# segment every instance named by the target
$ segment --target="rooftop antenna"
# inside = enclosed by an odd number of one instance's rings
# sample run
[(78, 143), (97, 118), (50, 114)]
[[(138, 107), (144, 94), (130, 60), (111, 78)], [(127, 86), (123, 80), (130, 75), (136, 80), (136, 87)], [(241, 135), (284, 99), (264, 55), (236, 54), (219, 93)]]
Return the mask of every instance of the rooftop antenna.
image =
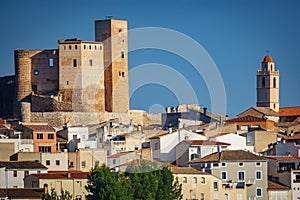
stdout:
[(110, 16), (106, 16), (105, 19), (109, 20), (113, 18), (113, 16), (109, 15)]

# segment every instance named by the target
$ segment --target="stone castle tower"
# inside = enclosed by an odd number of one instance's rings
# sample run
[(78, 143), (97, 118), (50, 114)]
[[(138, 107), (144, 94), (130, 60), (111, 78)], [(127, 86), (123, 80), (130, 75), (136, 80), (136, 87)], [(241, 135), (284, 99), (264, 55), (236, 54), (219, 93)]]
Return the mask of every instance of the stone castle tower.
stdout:
[(265, 56), (261, 64), (261, 71), (257, 71), (257, 106), (260, 107), (268, 107), (276, 111), (277, 113), (279, 110), (279, 71), (275, 69), (275, 64), (272, 59), (271, 56), (267, 55), (268, 56)]
[(95, 40), (103, 43), (104, 49), (104, 58), (105, 76), (104, 80), (105, 84), (105, 110), (109, 112), (127, 112), (129, 109), (129, 98), (128, 75), (128, 44), (127, 21), (123, 20), (118, 20), (111, 19), (107, 20), (99, 20), (95, 21)]
[[(30, 103), (36, 100), (36, 95), (44, 99), (39, 106), (43, 109), (48, 106), (49, 102), (53, 102), (56, 111), (100, 112), (127, 112), (129, 108), (128, 69), (128, 62), (127, 53), (128, 49), (127, 20), (119, 20), (109, 19), (95, 21), (95, 35), (96, 41), (84, 41), (76, 39), (58, 40), (58, 49), (44, 50), (15, 50), (15, 81), (14, 116), (18, 118), (22, 116), (22, 102)], [(44, 110), (42, 112), (46, 112), (50, 110)]]

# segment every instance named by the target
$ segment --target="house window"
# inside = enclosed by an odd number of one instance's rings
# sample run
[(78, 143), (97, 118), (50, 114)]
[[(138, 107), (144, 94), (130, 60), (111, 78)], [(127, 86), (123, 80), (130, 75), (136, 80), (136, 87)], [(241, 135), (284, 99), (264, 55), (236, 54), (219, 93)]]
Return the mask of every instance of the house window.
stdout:
[(256, 171), (256, 178), (257, 180), (261, 180), (262, 178), (261, 171)]
[(54, 66), (53, 59), (54, 58), (49, 58), (49, 67), (53, 67)]
[(216, 190), (217, 192), (218, 188), (218, 182), (213, 182), (213, 186), (214, 190)]
[(91, 45), (89, 45), (89, 49), (91, 50)]
[(54, 134), (48, 134), (48, 139), (54, 139)]
[(122, 72), (122, 77), (125, 77), (125, 72)]
[(51, 152), (51, 147), (49, 146), (39, 146), (39, 152)]
[(75, 59), (73, 59), (73, 67), (77, 67), (77, 60)]
[(183, 177), (183, 183), (187, 183), (187, 177)]
[(125, 57), (124, 52), (122, 49), (121, 54), (121, 58), (124, 58)]
[(195, 183), (197, 183), (197, 178), (195, 177), (193, 177), (193, 183), (197, 184)]
[(13, 177), (17, 177), (17, 171), (13, 171)]
[(43, 139), (43, 133), (37, 133), (37, 139)]
[(204, 193), (201, 193), (200, 196), (200, 200), (204, 200)]
[(243, 167), (244, 165), (243, 161), (242, 163), (241, 161), (239, 164), (239, 167)]
[(96, 161), (95, 162), (95, 166), (99, 166), (100, 162), (98, 160)]
[(82, 164), (82, 168), (85, 168), (86, 166), (86, 161), (82, 161), (81, 166)]
[(113, 160), (113, 164), (116, 164), (116, 160), (114, 158)]
[(50, 166), (48, 165), (50, 165), (50, 160), (46, 160), (46, 165)]
[(238, 174), (238, 180), (241, 181), (245, 180), (245, 172), (241, 171), (239, 171)]
[(94, 46), (95, 50), (97, 50), (97, 46), (96, 45)]
[(93, 66), (93, 62), (91, 58), (89, 61), (89, 65), (92, 66)]
[(75, 49), (77, 49), (77, 45), (75, 45)]
[(274, 76), (273, 81), (273, 88), (276, 88), (276, 78)]
[(191, 199), (193, 200), (197, 200), (196, 195), (197, 194), (193, 194)]
[(226, 167), (226, 163), (222, 163), (221, 165), (222, 167)]
[(72, 46), (70, 44), (69, 47), (70, 51), (72, 48)]
[(256, 196), (258, 197), (262, 197), (262, 188), (257, 188), (256, 191)]
[(84, 49), (86, 49), (86, 45), (84, 45)]
[(25, 170), (27, 171), (24, 171), (24, 177), (28, 176), (29, 175), (29, 171)]
[(102, 50), (102, 46), (100, 46), (100, 52)]
[(203, 183), (204, 185), (205, 181), (205, 177), (201, 177), (201, 183)]
[(59, 166), (60, 164), (60, 160), (56, 160), (56, 165)]
[(256, 162), (256, 166), (258, 167), (262, 165), (261, 164), (260, 162)]
[(69, 85), (69, 81), (67, 81), (67, 85)]
[(219, 167), (219, 163), (213, 163), (213, 167)]
[(262, 88), (265, 88), (265, 77), (263, 77), (262, 80)]
[(222, 180), (226, 180), (227, 178), (227, 172), (221, 172), (221, 176)]

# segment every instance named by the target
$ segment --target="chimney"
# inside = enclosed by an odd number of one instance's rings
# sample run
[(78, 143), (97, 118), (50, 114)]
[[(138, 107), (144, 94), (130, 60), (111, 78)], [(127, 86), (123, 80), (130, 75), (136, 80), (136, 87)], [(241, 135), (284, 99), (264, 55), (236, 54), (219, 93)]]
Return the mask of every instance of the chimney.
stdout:
[(203, 111), (204, 116), (208, 115), (207, 114), (207, 108), (205, 107), (204, 106)]

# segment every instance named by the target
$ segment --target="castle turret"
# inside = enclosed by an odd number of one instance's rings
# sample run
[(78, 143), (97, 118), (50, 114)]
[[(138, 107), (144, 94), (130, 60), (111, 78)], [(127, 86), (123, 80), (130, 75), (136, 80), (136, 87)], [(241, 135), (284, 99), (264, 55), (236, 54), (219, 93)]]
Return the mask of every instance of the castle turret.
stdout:
[(29, 53), (27, 50), (15, 50), (14, 54), (15, 54), (15, 88), (14, 109), (14, 117), (19, 118), (21, 117), (21, 107), (20, 102), (26, 100), (24, 99), (30, 95), (32, 90), (31, 85), (31, 61)]
[(270, 55), (266, 55), (268, 56), (265, 56), (261, 64), (261, 71), (257, 71), (257, 106), (260, 107), (268, 107), (276, 111), (277, 113), (279, 110), (279, 71), (275, 69), (275, 64), (272, 59)]

